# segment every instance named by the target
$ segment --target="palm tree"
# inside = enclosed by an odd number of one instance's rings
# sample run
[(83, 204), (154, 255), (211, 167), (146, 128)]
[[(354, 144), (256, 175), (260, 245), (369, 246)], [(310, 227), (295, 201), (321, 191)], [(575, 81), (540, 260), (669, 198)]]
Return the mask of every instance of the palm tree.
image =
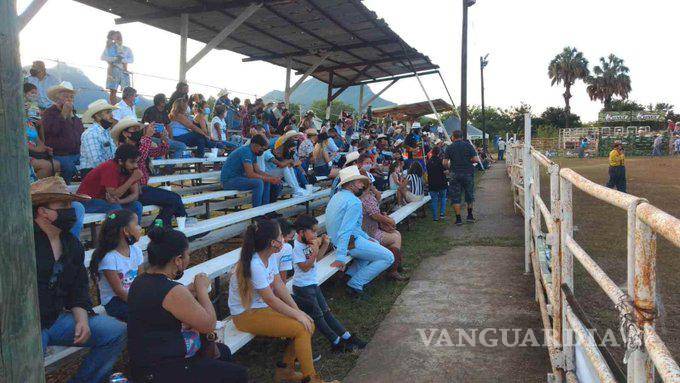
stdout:
[(555, 58), (549, 63), (548, 74), (551, 80), (551, 85), (563, 83), (565, 87), (565, 91), (563, 95), (565, 102), (565, 113), (566, 129), (571, 127), (569, 116), (571, 112), (570, 107), (570, 99), (572, 95), (570, 90), (572, 85), (579, 79), (583, 79), (587, 78), (589, 74), (588, 65), (588, 61), (584, 58), (582, 53), (575, 48), (569, 47), (565, 47), (562, 52), (555, 56)]
[(593, 69), (594, 76), (590, 76), (585, 80), (588, 83), (587, 90), (591, 100), (599, 100), (604, 102), (604, 110), (611, 110), (612, 104), (612, 98), (615, 94), (626, 100), (631, 90), (631, 81), (628, 74), (629, 70), (623, 63), (623, 60), (610, 53), (606, 61), (604, 57), (600, 57), (600, 65), (595, 66)]

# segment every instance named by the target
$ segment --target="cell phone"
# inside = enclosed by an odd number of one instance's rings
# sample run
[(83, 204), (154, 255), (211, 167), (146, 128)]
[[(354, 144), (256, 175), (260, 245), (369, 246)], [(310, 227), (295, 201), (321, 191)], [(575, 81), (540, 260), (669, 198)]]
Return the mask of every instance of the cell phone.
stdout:
[(165, 129), (164, 125), (156, 122), (154, 130), (157, 133), (162, 133)]

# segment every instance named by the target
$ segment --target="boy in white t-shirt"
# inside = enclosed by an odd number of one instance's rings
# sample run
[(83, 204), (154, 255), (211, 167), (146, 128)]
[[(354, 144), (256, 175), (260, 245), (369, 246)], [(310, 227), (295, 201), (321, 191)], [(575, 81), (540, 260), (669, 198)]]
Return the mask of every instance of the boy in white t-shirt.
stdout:
[(293, 249), (293, 265), (294, 269), (293, 284), (294, 298), (302, 310), (312, 317), (317, 328), (331, 343), (333, 352), (349, 352), (365, 348), (366, 343), (355, 336), (351, 335), (338, 321), (332, 314), (318, 284), (315, 264), (317, 259), (327, 252), (330, 242), (327, 234), (318, 239), (317, 233), (318, 229), (318, 221), (313, 216), (306, 214), (301, 214), (295, 221), (293, 225), (297, 234)]
[(293, 227), (288, 220), (282, 218), (278, 220), (284, 242), (283, 246), (281, 251), (273, 255), (276, 257), (280, 276), (284, 284), (287, 283), (289, 276), (289, 272), (293, 270), (292, 256), (293, 254), (293, 246), (289, 243), (294, 239), (295, 233)]

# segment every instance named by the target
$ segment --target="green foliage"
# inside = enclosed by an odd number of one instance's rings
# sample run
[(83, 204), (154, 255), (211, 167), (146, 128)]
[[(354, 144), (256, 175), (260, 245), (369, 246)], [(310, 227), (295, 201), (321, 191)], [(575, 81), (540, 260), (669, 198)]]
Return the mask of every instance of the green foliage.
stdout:
[(599, 100), (604, 102), (604, 110), (611, 111), (612, 103), (612, 98), (615, 94), (624, 100), (627, 99), (631, 89), (631, 80), (628, 74), (630, 70), (623, 64), (623, 60), (612, 54), (610, 54), (607, 59), (600, 57), (600, 65), (595, 66), (593, 69), (594, 76), (588, 76), (586, 80), (587, 86), (587, 92), (592, 100)]
[(468, 117), (471, 124), (480, 129), (484, 126), (487, 134), (491, 136), (508, 131), (511, 124), (511, 119), (505, 111), (499, 108), (491, 107), (485, 107), (484, 114), (484, 124), (482, 124), (482, 111), (480, 106), (470, 106), (468, 112)]
[[(567, 126), (566, 119), (566, 114), (564, 108), (556, 107), (548, 107), (541, 115), (539, 119), (541, 120), (536, 122), (537, 125), (541, 125), (543, 124), (558, 128), (564, 128)], [(571, 113), (569, 115), (570, 122), (569, 126), (574, 127), (578, 127), (582, 125), (580, 118), (578, 115)]]
[[(355, 110), (352, 105), (343, 102), (339, 100), (334, 100), (331, 104), (331, 120), (337, 120), (342, 111), (348, 111), (354, 114)], [(326, 114), (326, 100), (317, 100), (312, 103), (311, 109), (315, 114), (318, 118), (324, 119)]]
[[(631, 100), (612, 100), (611, 105), (609, 111), (642, 111), (646, 109), (643, 105)], [(601, 111), (605, 111), (604, 109)]]
[(534, 137), (539, 138), (556, 138), (559, 136), (559, 132), (558, 128), (552, 125), (541, 125), (536, 128)]

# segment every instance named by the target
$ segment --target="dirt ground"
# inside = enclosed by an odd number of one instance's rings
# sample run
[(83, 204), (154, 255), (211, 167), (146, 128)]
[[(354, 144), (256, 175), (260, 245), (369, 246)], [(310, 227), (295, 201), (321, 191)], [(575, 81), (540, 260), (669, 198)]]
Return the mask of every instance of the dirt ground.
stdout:
[[(574, 213), (575, 239), (620, 287), (626, 287), (626, 211), (607, 204), (574, 189)], [(680, 218), (680, 157), (649, 158), (640, 157), (626, 159), (628, 193), (647, 199), (650, 203), (675, 216)], [(680, 358), (680, 280), (677, 276), (680, 272), (680, 250), (661, 237), (658, 241), (657, 262), (658, 289), (662, 307), (658, 324), (661, 337), (676, 358)], [(576, 296), (598, 331), (612, 329), (617, 335), (619, 322), (613, 304), (579, 264), (575, 260), (575, 279), (574, 288)], [(587, 178), (600, 184), (606, 184), (608, 165), (605, 158), (587, 159), (557, 159), (560, 166), (571, 168)], [(621, 365), (624, 347), (611, 347)], [(549, 184), (546, 178), (542, 183), (543, 195), (547, 197)]]

